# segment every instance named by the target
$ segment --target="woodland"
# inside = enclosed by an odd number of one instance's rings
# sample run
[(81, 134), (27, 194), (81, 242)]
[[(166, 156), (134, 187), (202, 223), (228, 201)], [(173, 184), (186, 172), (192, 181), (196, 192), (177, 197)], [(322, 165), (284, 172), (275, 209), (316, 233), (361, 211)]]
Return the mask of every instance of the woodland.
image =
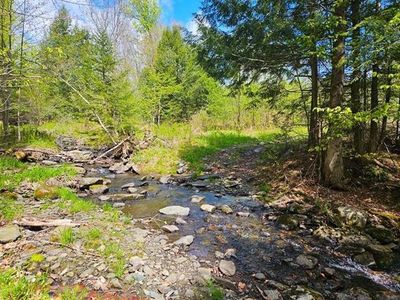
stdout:
[(400, 288), (400, 1), (393, 0), (202, 0), (189, 26), (176, 23), (165, 25), (163, 0), (0, 0), (0, 299), (338, 299), (399, 299)]

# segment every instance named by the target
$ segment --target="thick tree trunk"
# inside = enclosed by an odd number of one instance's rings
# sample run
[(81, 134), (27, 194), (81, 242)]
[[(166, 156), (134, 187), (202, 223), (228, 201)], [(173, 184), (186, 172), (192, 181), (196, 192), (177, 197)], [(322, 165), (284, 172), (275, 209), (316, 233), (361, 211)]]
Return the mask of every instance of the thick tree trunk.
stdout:
[[(375, 63), (372, 68), (373, 72), (371, 82), (371, 112), (374, 112), (377, 108), (379, 104), (378, 93), (378, 74), (379, 70), (377, 65)], [(370, 127), (369, 148), (369, 153), (373, 153), (377, 151), (378, 143), (378, 123), (375, 119), (371, 119)]]
[[(360, 29), (361, 28), (357, 27), (360, 21), (360, 0), (352, 0), (351, 5), (352, 15), (351, 17), (353, 29), (352, 36), (352, 47), (353, 67), (351, 89), (351, 100), (352, 112), (355, 114), (361, 111), (361, 99), (360, 95), (361, 77), (361, 73), (359, 60), (360, 52)], [(359, 122), (354, 125), (353, 129), (354, 139), (354, 146), (356, 153), (360, 154), (364, 152), (363, 141), (363, 124)]]
[[(337, 24), (334, 32), (335, 36), (333, 45), (332, 62), (332, 69), (331, 86), (329, 106), (333, 108), (341, 106), (344, 94), (344, 70), (345, 48), (345, 40), (344, 33), (346, 29), (345, 22), (346, 1), (338, 0), (335, 4), (334, 15), (337, 19)], [(324, 160), (323, 169), (323, 179), (325, 184), (335, 188), (342, 188), (343, 184), (344, 170), (342, 152), (342, 139), (333, 132), (332, 123), (328, 129), (328, 134), (330, 138), (327, 144)]]

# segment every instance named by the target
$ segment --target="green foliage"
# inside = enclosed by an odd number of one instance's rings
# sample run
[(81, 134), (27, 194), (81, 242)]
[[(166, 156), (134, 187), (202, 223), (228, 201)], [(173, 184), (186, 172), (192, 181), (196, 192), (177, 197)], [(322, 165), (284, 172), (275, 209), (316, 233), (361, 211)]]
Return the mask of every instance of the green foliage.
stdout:
[(60, 208), (67, 210), (69, 213), (73, 214), (81, 212), (87, 212), (91, 211), (95, 209), (96, 205), (89, 201), (80, 198), (71, 190), (68, 188), (62, 187), (58, 189), (58, 195), (61, 200), (58, 204)]
[(137, 22), (133, 25), (141, 32), (149, 32), (156, 25), (160, 15), (161, 11), (158, 0), (129, 0), (126, 5), (125, 10), (126, 15)]
[(35, 277), (34, 280), (29, 280), (25, 277), (19, 272), (13, 269), (7, 269), (5, 270), (0, 270), (0, 299), (20, 300), (41, 299), (50, 299), (48, 292), (47, 279), (45, 275)]
[(158, 47), (153, 65), (149, 66), (144, 70), (140, 80), (139, 87), (143, 116), (146, 120), (154, 122), (158, 124), (165, 121), (177, 121), (188, 120), (191, 116), (209, 103), (212, 98), (219, 90), (218, 85), (205, 72), (198, 64), (196, 60), (196, 55), (193, 49), (183, 41), (179, 27), (176, 26), (171, 29), (165, 29)]

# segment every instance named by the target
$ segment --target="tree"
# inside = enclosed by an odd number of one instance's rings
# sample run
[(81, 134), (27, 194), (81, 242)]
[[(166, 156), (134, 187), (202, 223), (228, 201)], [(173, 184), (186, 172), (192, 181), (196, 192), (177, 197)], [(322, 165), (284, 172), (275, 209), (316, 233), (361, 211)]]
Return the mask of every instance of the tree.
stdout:
[(153, 65), (145, 69), (140, 81), (140, 94), (144, 101), (144, 106), (147, 106), (155, 123), (159, 124), (163, 121), (183, 121), (187, 120), (196, 112), (205, 106), (209, 101), (213, 90), (218, 88), (217, 84), (211, 79), (199, 65), (196, 60), (196, 55), (193, 49), (183, 41), (180, 29), (175, 26), (171, 29), (165, 29), (158, 47)]
[[(330, 108), (334, 109), (342, 105), (344, 97), (344, 79), (345, 51), (346, 18), (345, 14), (347, 6), (347, 0), (336, 0), (334, 6), (334, 10), (333, 14), (335, 26), (333, 32), (334, 36), (332, 58), (331, 90), (329, 104)], [(339, 132), (334, 132), (334, 125), (330, 124), (329, 130), (329, 139), (327, 145), (324, 159), (323, 172), (324, 180), (325, 184), (334, 187), (342, 187), (343, 185), (344, 168), (343, 164), (342, 139)]]

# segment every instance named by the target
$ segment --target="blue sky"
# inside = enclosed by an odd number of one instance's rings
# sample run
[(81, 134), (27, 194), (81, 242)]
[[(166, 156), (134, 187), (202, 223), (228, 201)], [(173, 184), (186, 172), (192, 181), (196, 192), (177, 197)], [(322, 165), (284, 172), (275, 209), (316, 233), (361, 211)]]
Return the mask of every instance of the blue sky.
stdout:
[[(160, 4), (162, 9), (161, 21), (166, 25), (170, 25), (176, 23), (178, 23), (186, 27), (192, 19), (194, 14), (198, 11), (200, 6), (201, 0), (160, 0)], [(103, 8), (111, 6), (115, 3), (115, 0), (91, 0), (93, 4), (98, 7)]]
[(178, 23), (182, 25), (186, 25), (193, 19), (193, 14), (197, 12), (200, 8), (201, 0), (161, 0), (162, 14), (162, 22), (167, 25), (170, 25), (174, 23)]

